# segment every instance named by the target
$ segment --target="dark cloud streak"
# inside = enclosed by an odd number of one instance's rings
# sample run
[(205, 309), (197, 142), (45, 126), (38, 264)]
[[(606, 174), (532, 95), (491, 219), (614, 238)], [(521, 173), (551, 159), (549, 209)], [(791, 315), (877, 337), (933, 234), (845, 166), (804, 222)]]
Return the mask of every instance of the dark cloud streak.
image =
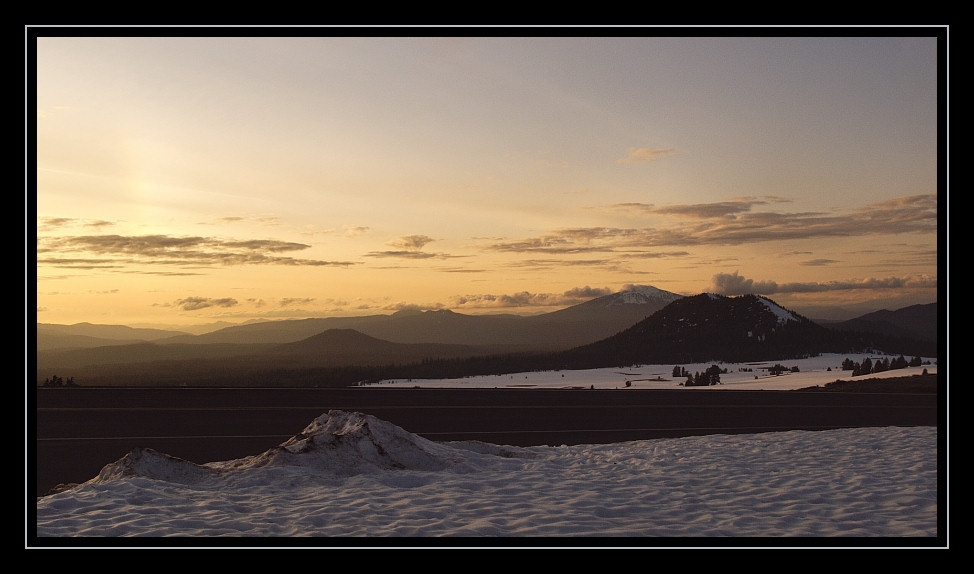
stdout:
[(364, 257), (381, 258), (395, 258), (418, 259), (444, 258), (449, 256), (443, 254), (431, 253), (427, 253), (416, 251), (411, 251), (399, 250), (397, 251), (392, 251), (370, 252), (365, 254)]
[[(784, 213), (764, 211), (752, 212), (754, 206), (766, 204), (766, 200), (744, 200), (706, 204), (693, 204), (662, 207), (643, 205), (638, 211), (647, 215), (657, 215), (699, 220), (696, 224), (683, 222), (668, 227), (622, 228), (595, 227), (562, 229), (539, 237), (493, 243), (483, 248), (489, 251), (524, 253), (536, 252), (569, 254), (585, 252), (672, 246), (730, 246), (767, 241), (916, 233), (937, 233), (937, 196), (932, 194), (904, 197), (860, 207), (845, 214), (829, 215), (817, 212)], [(609, 208), (624, 208), (631, 213), (636, 204), (618, 204)]]
[(176, 237), (165, 235), (126, 236), (120, 235), (90, 235), (86, 236), (70, 236), (38, 239), (37, 253), (90, 253), (98, 255), (120, 255), (126, 257), (113, 259), (73, 259), (38, 258), (38, 263), (65, 265), (69, 260), (72, 267), (85, 267), (94, 262), (111, 262), (117, 265), (130, 264), (189, 266), (281, 265), (296, 266), (347, 266), (355, 264), (350, 261), (328, 261), (280, 256), (280, 253), (304, 250), (311, 246), (305, 244), (272, 240), (260, 240), (232, 241), (197, 236), (187, 237)]
[(179, 299), (174, 303), (177, 307), (185, 311), (193, 311), (213, 307), (218, 307), (227, 308), (235, 306), (238, 304), (237, 300), (230, 298), (224, 298), (216, 299), (200, 297), (190, 297), (183, 299)]

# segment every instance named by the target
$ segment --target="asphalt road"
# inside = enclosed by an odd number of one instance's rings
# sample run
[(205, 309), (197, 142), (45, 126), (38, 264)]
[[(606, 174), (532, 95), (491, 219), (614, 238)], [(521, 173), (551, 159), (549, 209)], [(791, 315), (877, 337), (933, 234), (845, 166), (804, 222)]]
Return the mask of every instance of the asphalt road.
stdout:
[(730, 434), (875, 426), (937, 426), (937, 395), (931, 394), (708, 390), (418, 389), (233, 389), (44, 388), (36, 390), (36, 451), (28, 450), (27, 475), (35, 470), (36, 494), (41, 496), (59, 483), (80, 483), (96, 476), (104, 465), (116, 461), (138, 445), (201, 464), (258, 454), (296, 435), (315, 418), (333, 409), (363, 412), (395, 424), (409, 431), (434, 441), (475, 440), (516, 446), (589, 444), (711, 434)]

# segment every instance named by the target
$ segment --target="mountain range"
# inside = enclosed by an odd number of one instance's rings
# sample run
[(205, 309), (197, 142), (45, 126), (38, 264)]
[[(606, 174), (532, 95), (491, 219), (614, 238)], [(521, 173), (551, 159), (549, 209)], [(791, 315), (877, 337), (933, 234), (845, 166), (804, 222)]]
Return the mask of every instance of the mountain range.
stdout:
[(85, 323), (74, 325), (37, 324), (37, 349), (41, 351), (70, 348), (87, 348), (131, 343), (136, 340), (162, 345), (185, 344), (276, 344), (296, 342), (331, 329), (353, 329), (369, 336), (397, 343), (424, 343), (516, 346), (523, 350), (559, 350), (589, 343), (614, 334), (651, 315), (683, 296), (648, 286), (633, 286), (627, 289), (554, 312), (531, 316), (506, 314), (486, 315), (466, 315), (447, 310), (423, 311), (400, 311), (390, 315), (316, 318), (261, 322), (228, 327), (198, 336), (182, 332)]
[(428, 370), (447, 360), (452, 369), (475, 368), (480, 371), (516, 361), (531, 369), (551, 365), (577, 368), (644, 363), (681, 363), (710, 360), (749, 360), (781, 358), (824, 352), (847, 352), (853, 347), (901, 346), (905, 353), (936, 355), (937, 304), (917, 305), (896, 311), (883, 311), (825, 327), (759, 296), (726, 297), (710, 294), (686, 297), (647, 286), (637, 286), (552, 313), (526, 317), (514, 315), (465, 315), (450, 311), (400, 312), (390, 315), (274, 321), (234, 326), (199, 335), (171, 331), (88, 324), (68, 325), (37, 324), (37, 382), (55, 374), (64, 374), (95, 384), (121, 384), (135, 380), (165, 385), (192, 379), (196, 384), (259, 383), (270, 371), (283, 380), (299, 372), (307, 380), (315, 379), (315, 369), (347, 370), (424, 364)]

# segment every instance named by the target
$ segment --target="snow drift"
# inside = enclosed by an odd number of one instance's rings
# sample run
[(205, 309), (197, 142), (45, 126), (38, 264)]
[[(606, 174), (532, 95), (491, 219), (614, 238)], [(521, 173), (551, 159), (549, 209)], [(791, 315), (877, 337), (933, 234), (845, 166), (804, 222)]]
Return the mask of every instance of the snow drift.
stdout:
[(392, 470), (474, 472), (480, 468), (478, 464), (484, 457), (532, 458), (536, 455), (522, 448), (489, 444), (476, 441), (433, 442), (373, 416), (357, 412), (331, 410), (314, 420), (299, 433), (277, 446), (257, 455), (225, 461), (198, 464), (147, 448), (135, 448), (120, 459), (103, 467), (97, 476), (84, 484), (96, 484), (139, 477), (182, 484), (196, 484), (235, 473), (264, 468), (284, 467), (301, 468), (335, 477), (346, 477)]

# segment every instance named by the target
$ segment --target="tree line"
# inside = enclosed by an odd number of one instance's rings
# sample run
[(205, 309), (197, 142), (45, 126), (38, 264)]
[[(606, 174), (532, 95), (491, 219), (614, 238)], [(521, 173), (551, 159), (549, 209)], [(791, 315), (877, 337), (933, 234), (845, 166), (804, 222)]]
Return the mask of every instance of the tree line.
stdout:
[(874, 362), (867, 356), (861, 363), (857, 363), (848, 358), (844, 359), (841, 365), (843, 371), (852, 371), (852, 376), (856, 376), (882, 372), (909, 367), (914, 367), (922, 365), (923, 361), (920, 357), (916, 356), (909, 360), (902, 355), (891, 360), (885, 357)]

